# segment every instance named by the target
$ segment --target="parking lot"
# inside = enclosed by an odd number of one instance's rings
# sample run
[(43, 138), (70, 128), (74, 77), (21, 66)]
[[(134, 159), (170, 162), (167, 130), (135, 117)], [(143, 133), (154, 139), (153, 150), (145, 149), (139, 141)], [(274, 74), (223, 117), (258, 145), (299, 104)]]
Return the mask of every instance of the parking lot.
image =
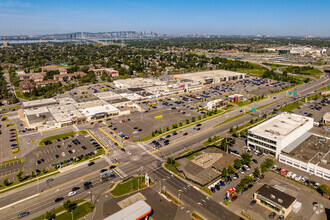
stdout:
[(103, 148), (98, 144), (92, 144), (90, 140), (94, 138), (84, 135), (78, 133), (74, 136), (65, 137), (57, 140), (52, 141), (52, 143), (45, 146), (38, 146), (33, 150), (23, 157), (24, 163), (22, 163), (19, 161), (12, 162), (1, 166), (0, 170), (1, 176), (1, 181), (5, 178), (9, 178), (9, 181), (16, 180), (16, 175), (19, 170), (23, 170), (25, 175), (29, 175), (33, 170), (37, 173), (44, 169), (49, 170), (54, 168), (56, 162), (58, 168), (59, 167), (74, 161), (74, 157), (78, 160), (82, 159), (86, 154), (90, 156), (96, 153), (97, 150), (101, 150)]
[(309, 117), (313, 117), (315, 121), (316, 122), (320, 121), (323, 117), (329, 110), (330, 109), (326, 106), (330, 104), (330, 103), (329, 99), (323, 99), (322, 97), (317, 99), (316, 99), (309, 101), (311, 102), (306, 103), (298, 108), (293, 110), (293, 113), (301, 115), (304, 115)]
[[(128, 137), (130, 141), (138, 140), (144, 137), (149, 136), (154, 132), (160, 128), (165, 131), (167, 125), (171, 130), (173, 122), (179, 124), (179, 123), (186, 124), (186, 118), (191, 122), (193, 116), (197, 120), (199, 116), (203, 117), (201, 113), (194, 110), (190, 110), (191, 108), (177, 104), (170, 105), (170, 106), (161, 104), (163, 102), (159, 100), (155, 106), (153, 106), (157, 108), (150, 107), (146, 102), (144, 107), (148, 109), (146, 113), (137, 112), (130, 114), (132, 115), (116, 118), (108, 122), (108, 123), (112, 132), (116, 132), (117, 134), (122, 136), (123, 138)], [(162, 118), (156, 120), (155, 117), (159, 116), (162, 115)]]
[[(317, 202), (325, 207), (329, 207), (329, 202), (318, 193), (314, 190), (281, 176), (272, 172), (267, 172), (264, 179), (262, 179), (251, 188), (243, 193), (233, 202), (228, 206), (232, 210), (242, 210), (250, 216), (256, 219), (269, 219), (269, 215), (272, 211), (258, 204), (250, 205), (250, 203), (253, 199), (253, 193), (263, 185), (266, 184), (274, 186), (276, 185), (282, 188), (285, 188), (287, 194), (297, 198), (297, 201), (302, 203), (302, 207), (298, 213), (291, 212), (285, 219), (311, 219), (314, 211), (313, 202)], [(326, 219), (325, 211), (323, 210), (322, 214), (321, 211), (314, 214), (313, 219), (317, 220)], [(278, 215), (273, 218), (277, 219)]]

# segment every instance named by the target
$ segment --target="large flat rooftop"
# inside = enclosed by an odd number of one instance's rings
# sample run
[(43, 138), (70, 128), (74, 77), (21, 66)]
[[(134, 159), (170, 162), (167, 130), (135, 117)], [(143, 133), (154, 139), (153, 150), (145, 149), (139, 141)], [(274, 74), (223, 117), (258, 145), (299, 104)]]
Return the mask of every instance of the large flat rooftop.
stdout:
[(41, 106), (57, 104), (58, 103), (56, 99), (54, 98), (50, 98), (48, 99), (42, 99), (30, 101), (22, 102), (22, 108), (29, 108)]
[(261, 135), (271, 137), (280, 140), (282, 139), (300, 127), (306, 125), (306, 123), (310, 121), (310, 119), (313, 123), (314, 119), (312, 118), (303, 116), (295, 114), (291, 114), (285, 112), (256, 126), (250, 129), (251, 132), (260, 134)]
[[(322, 167), (329, 169), (330, 169), (330, 163), (329, 165), (330, 159), (330, 147), (329, 149), (330, 140), (326, 138), (313, 135), (306, 140), (294, 149), (289, 153), (287, 155), (295, 159), (305, 162), (309, 162), (313, 164), (317, 164)], [(325, 164), (321, 162), (322, 160), (326, 160), (329, 161)]]
[(178, 74), (173, 76), (173, 78), (180, 79), (184, 79), (193, 81), (197, 81), (208, 78), (214, 78), (218, 77), (222, 78), (225, 77), (229, 77), (236, 76), (245, 75), (245, 73), (240, 73), (231, 71), (223, 70), (214, 70), (212, 71), (207, 71), (197, 72), (182, 74)]

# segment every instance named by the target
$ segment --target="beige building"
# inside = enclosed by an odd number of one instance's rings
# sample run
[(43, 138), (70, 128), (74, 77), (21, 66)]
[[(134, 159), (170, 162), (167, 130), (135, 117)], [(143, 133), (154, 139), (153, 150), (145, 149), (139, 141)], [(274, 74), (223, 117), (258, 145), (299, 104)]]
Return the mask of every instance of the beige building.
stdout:
[(254, 194), (254, 198), (257, 202), (259, 204), (278, 214), (278, 215), (282, 215), (285, 217), (289, 215), (292, 210), (293, 205), (295, 204), (297, 200), (293, 197), (277, 189), (266, 184), (265, 184), (257, 190)]

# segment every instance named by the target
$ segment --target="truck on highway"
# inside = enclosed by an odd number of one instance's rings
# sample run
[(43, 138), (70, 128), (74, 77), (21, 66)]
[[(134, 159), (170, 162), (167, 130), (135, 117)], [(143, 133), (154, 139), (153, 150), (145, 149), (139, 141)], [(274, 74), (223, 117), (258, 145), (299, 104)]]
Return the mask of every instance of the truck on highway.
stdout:
[(113, 178), (115, 178), (115, 175), (112, 171), (108, 170), (106, 171), (105, 171), (101, 173), (100, 174), (100, 180), (103, 181), (107, 181)]

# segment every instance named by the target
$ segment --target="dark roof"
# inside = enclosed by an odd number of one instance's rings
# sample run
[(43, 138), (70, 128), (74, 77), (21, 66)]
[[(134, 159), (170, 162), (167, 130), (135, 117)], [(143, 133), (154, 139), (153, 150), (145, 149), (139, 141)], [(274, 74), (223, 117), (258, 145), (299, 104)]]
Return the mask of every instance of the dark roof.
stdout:
[(128, 88), (129, 91), (135, 92), (144, 91), (144, 89), (140, 88)]
[(255, 192), (257, 193), (257, 194), (262, 196), (271, 201), (285, 208), (287, 208), (297, 199), (281, 191), (266, 184), (265, 184)]

